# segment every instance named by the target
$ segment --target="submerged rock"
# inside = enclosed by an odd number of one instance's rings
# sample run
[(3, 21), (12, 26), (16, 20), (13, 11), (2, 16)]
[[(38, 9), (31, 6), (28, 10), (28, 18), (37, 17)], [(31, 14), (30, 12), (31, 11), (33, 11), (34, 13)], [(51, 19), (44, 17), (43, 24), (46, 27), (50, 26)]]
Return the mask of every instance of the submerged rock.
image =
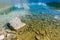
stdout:
[(17, 17), (15, 17), (11, 19), (7, 24), (7, 26), (11, 29), (15, 29), (16, 30), (26, 25), (25, 23), (21, 22), (21, 20)]
[(0, 35), (0, 40), (4, 40), (4, 35)]

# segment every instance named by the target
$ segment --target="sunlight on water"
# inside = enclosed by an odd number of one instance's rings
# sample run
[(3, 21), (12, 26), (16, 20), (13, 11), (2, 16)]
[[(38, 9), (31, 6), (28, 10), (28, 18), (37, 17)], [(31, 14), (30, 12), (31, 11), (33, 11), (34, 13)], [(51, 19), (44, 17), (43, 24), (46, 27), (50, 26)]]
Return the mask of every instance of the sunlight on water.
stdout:
[(42, 5), (47, 6), (46, 4), (39, 2), (38, 5)]

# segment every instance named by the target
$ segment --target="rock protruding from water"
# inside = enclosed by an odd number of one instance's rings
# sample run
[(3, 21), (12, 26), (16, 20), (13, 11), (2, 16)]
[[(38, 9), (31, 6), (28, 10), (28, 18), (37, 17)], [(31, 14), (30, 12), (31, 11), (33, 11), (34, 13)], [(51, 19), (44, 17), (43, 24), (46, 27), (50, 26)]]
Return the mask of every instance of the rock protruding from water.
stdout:
[(15, 17), (11, 19), (7, 24), (7, 26), (11, 29), (15, 29), (16, 30), (26, 25), (25, 23), (21, 22), (22, 21), (18, 18), (20, 17)]

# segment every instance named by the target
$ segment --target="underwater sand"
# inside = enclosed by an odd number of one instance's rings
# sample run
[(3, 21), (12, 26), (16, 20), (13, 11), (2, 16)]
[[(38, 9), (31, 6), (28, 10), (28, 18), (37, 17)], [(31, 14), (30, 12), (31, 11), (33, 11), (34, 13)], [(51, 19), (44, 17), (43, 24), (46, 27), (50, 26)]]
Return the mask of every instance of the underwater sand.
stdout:
[[(9, 20), (13, 17), (17, 16), (20, 17), (21, 21), (27, 24), (23, 27), (15, 31), (14, 32), (15, 32), (14, 36), (15, 37), (10, 39), (11, 40), (60, 40), (60, 20), (58, 20), (51, 16), (47, 16), (46, 13), (43, 12), (41, 13), (37, 10), (32, 11), (34, 12), (30, 11), (25, 10), (27, 11), (22, 10), (24, 11), (18, 10), (20, 11), (13, 11), (5, 15), (0, 15), (0, 23), (3, 24), (4, 22), (4, 25), (7, 21), (8, 23), (8, 19)], [(13, 30), (11, 31), (13, 32)], [(36, 12), (37, 11), (39, 12)], [(8, 40), (9, 40), (9, 39), (8, 39)]]

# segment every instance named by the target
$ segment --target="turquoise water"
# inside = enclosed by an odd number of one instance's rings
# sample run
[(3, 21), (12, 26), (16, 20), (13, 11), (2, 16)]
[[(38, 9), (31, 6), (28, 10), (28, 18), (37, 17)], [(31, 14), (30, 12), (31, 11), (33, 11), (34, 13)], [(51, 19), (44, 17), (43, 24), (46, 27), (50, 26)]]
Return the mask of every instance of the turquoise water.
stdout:
[(54, 19), (59, 19), (60, 21), (59, 16), (60, 18), (59, 14), (60, 16), (60, 11), (55, 10), (45, 4), (40, 4), (42, 3), (38, 4), (37, 3), (35, 4), (30, 4), (25, 6), (29, 8), (20, 7), (22, 8), (15, 7), (13, 4), (12, 9), (13, 10), (9, 10), (11, 11), (6, 14), (0, 15), (0, 23), (4, 24), (3, 23), (5, 24), (7, 22), (12, 18), (17, 16), (20, 17), (20, 18), (25, 16), (26, 15), (30, 15), (30, 14), (34, 15), (38, 15), (40, 19), (42, 15), (43, 17), (45, 15), (47, 17), (56, 18)]

